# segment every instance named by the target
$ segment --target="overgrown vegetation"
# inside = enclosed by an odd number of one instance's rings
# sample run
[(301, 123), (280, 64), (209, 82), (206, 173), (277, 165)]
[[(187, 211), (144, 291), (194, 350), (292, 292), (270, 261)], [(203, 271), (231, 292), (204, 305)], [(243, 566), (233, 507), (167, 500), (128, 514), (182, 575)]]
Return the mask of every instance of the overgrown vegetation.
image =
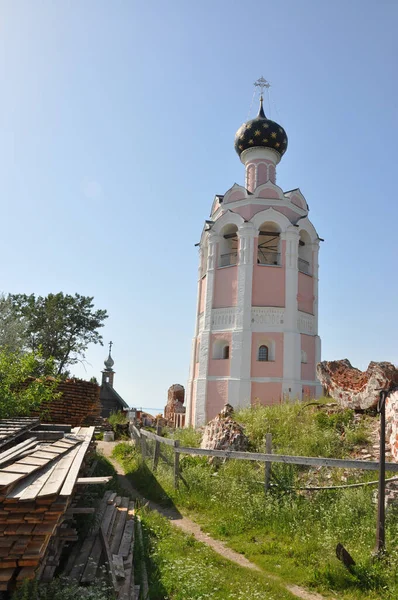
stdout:
[(163, 517), (156, 513), (141, 508), (145, 550), (149, 568), (150, 600), (162, 600), (166, 599), (179, 600), (284, 600), (293, 599), (292, 595), (276, 582), (271, 581), (263, 574), (248, 570), (220, 557), (208, 547), (194, 538), (177, 530)]
[(58, 382), (56, 378), (49, 378), (45, 375), (38, 376), (38, 372), (47, 374), (51, 374), (53, 370), (53, 361), (49, 359), (43, 359), (40, 354), (10, 352), (6, 349), (0, 349), (0, 419), (29, 415), (34, 411), (41, 411), (45, 414), (46, 403), (57, 396), (56, 387)]
[[(161, 503), (172, 503), (199, 522), (204, 530), (227, 542), (230, 547), (244, 554), (267, 572), (280, 574), (285, 580), (316, 588), (322, 592), (331, 592), (343, 599), (395, 599), (398, 595), (398, 550), (395, 545), (398, 534), (398, 510), (389, 510), (387, 516), (387, 557), (380, 561), (373, 561), (372, 554), (375, 543), (376, 511), (374, 500), (375, 487), (304, 492), (298, 489), (314, 479), (326, 485), (375, 479), (375, 473), (306, 468), (274, 463), (272, 467), (272, 481), (274, 485), (268, 493), (264, 494), (264, 464), (230, 460), (218, 467), (209, 464), (207, 458), (183, 455), (180, 462), (182, 474), (187, 485), (182, 484), (177, 492), (173, 489), (172, 468), (161, 460), (155, 477), (152, 472), (150, 458), (143, 464), (140, 454), (127, 443), (115, 447), (115, 456), (132, 476), (134, 484), (148, 496)], [(367, 442), (369, 420), (365, 417), (359, 424), (354, 420), (352, 411), (328, 412), (315, 406), (299, 404), (286, 404), (273, 407), (259, 407), (242, 411), (235, 418), (245, 426), (253, 450), (264, 451), (265, 433), (272, 432), (274, 452), (289, 454), (338, 457), (347, 456), (355, 444)], [(353, 556), (357, 564), (351, 573), (336, 559), (335, 549), (338, 542), (343, 543)], [(162, 452), (172, 458), (169, 447), (162, 446)], [(191, 430), (183, 434), (197, 440)], [(183, 440), (182, 445), (197, 445)]]
[(95, 583), (89, 587), (82, 587), (75, 583), (63, 578), (58, 578), (47, 584), (38, 584), (37, 581), (30, 582), (26, 580), (21, 587), (12, 595), (12, 600), (110, 600), (116, 600), (116, 597), (111, 588), (105, 580)]

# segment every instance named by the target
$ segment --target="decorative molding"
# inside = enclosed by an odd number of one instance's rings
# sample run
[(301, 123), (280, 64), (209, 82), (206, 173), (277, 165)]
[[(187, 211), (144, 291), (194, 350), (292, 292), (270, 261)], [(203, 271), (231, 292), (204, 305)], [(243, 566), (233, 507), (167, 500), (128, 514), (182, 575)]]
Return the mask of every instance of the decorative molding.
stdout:
[(237, 309), (234, 307), (230, 307), (226, 308), (212, 309), (212, 314), (211, 327), (212, 331), (216, 331), (231, 330), (236, 328), (237, 324)]
[(315, 330), (315, 321), (314, 316), (306, 313), (299, 312), (297, 320), (297, 328), (299, 331), (301, 333), (313, 335), (317, 333)]
[(253, 307), (251, 313), (251, 320), (252, 324), (266, 325), (275, 326), (283, 326), (285, 314), (285, 308), (269, 307)]

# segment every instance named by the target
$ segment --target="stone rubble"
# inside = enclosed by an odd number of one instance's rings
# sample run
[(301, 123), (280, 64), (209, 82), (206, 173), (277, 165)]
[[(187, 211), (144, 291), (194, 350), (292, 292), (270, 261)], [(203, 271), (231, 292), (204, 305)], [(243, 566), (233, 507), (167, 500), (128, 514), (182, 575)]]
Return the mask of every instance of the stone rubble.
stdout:
[(212, 420), (205, 427), (201, 445), (202, 449), (245, 451), (248, 449), (248, 439), (244, 433), (243, 427), (233, 419), (233, 407), (227, 403), (221, 412)]

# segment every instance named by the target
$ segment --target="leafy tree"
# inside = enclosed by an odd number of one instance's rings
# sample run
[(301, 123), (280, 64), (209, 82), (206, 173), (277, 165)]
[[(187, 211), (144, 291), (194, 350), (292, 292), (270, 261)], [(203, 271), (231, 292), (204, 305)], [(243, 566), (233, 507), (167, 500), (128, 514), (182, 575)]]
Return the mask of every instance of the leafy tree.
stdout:
[(25, 347), (27, 339), (26, 326), (26, 322), (24, 318), (19, 318), (15, 311), (13, 302), (10, 296), (5, 296), (4, 294), (0, 294), (0, 348), (6, 348), (9, 352), (16, 352), (20, 351)]
[(22, 294), (10, 295), (15, 315), (26, 324), (26, 348), (35, 353), (39, 351), (45, 360), (52, 358), (56, 365), (58, 374), (60, 374), (69, 366), (84, 360), (87, 347), (91, 343), (102, 345), (102, 337), (98, 331), (103, 325), (104, 320), (108, 317), (106, 310), (94, 310), (93, 297), (76, 294), (74, 296), (60, 292), (56, 294), (50, 294), (46, 297)]
[(44, 360), (38, 355), (31, 353), (14, 353), (4, 349), (0, 349), (0, 419), (18, 416), (26, 416), (42, 408), (44, 404), (57, 396), (55, 389), (58, 383), (57, 378), (45, 376), (36, 377), (37, 372), (49, 374), (54, 371), (54, 365), (52, 359)]

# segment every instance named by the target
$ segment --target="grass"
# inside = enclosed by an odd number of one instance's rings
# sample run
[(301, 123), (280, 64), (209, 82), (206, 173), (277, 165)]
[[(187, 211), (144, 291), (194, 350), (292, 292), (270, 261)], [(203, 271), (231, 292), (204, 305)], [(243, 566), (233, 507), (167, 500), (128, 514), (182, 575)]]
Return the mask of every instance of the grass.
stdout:
[[(387, 516), (387, 544), (388, 554), (384, 560), (374, 562), (371, 557), (375, 542), (376, 508), (373, 499), (375, 487), (300, 493), (297, 488), (316, 478), (321, 484), (342, 483), (341, 478), (346, 477), (348, 481), (376, 479), (375, 474), (356, 472), (346, 473), (336, 469), (329, 478), (329, 469), (318, 470), (274, 463), (272, 468), (273, 482), (278, 484), (265, 496), (263, 488), (264, 465), (231, 460), (218, 467), (209, 464), (205, 457), (181, 456), (181, 472), (188, 486), (182, 485), (178, 491), (173, 490), (172, 469), (161, 460), (155, 478), (151, 471), (149, 458), (144, 465), (140, 456), (130, 445), (120, 444), (115, 449), (115, 456), (130, 475), (135, 486), (152, 499), (164, 504), (171, 503), (198, 522), (205, 531), (222, 540), (270, 573), (276, 573), (287, 581), (313, 587), (324, 593), (332, 593), (347, 600), (392, 600), (398, 597), (398, 553), (396, 546), (398, 531), (398, 512), (390, 509)], [(274, 407), (259, 407), (242, 411), (236, 417), (246, 428), (252, 450), (264, 451), (265, 433), (272, 432), (274, 452), (301, 455), (346, 457), (357, 443), (367, 443), (369, 418), (357, 425), (351, 411), (339, 411), (328, 414), (327, 410), (301, 404), (287, 404)], [(335, 549), (338, 542), (342, 543), (353, 556), (357, 564), (350, 574), (335, 557)], [(176, 434), (184, 445), (197, 445), (197, 435), (194, 431), (185, 430)], [(163, 454), (172, 450), (162, 445)], [(196, 443), (188, 444), (184, 436)]]
[(140, 512), (142, 520), (145, 550), (149, 567), (150, 600), (162, 600), (166, 599), (179, 600), (261, 600), (292, 600), (293, 596), (279, 584), (271, 580), (261, 573), (251, 572), (222, 558), (204, 544), (196, 541), (194, 537), (183, 533), (175, 528), (163, 517), (156, 513), (141, 508)]

